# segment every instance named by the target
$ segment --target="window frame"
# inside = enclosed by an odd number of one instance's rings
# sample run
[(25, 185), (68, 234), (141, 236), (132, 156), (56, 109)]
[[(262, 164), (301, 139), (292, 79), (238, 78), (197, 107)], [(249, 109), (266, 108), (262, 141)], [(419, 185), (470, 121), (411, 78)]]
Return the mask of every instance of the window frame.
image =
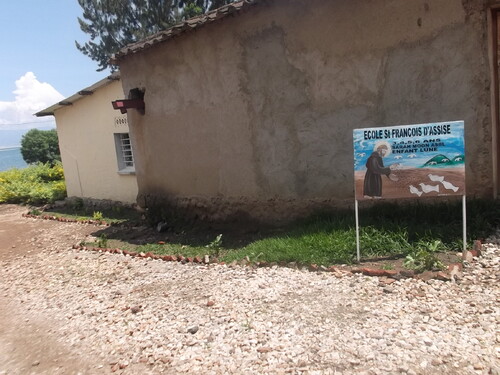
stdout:
[(132, 146), (130, 138), (130, 134), (127, 132), (121, 132), (117, 133), (114, 133), (114, 137), (116, 153), (118, 170), (118, 174), (135, 174), (135, 164)]

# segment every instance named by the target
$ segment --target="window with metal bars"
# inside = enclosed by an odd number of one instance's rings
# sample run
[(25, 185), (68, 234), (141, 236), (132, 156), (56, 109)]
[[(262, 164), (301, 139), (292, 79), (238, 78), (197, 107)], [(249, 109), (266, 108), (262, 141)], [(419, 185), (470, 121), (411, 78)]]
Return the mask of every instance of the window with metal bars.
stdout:
[(130, 140), (129, 133), (115, 133), (115, 142), (117, 157), (119, 173), (131, 173), (135, 172), (134, 162), (133, 155), (132, 146)]

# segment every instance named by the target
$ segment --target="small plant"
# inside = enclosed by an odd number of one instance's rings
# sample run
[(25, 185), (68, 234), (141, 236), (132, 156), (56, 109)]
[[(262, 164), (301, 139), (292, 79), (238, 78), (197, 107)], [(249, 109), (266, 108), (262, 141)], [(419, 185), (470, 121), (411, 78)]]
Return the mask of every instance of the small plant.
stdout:
[(103, 216), (102, 212), (98, 211), (94, 211), (93, 214), (93, 219), (97, 221), (101, 221), (103, 220)]
[(220, 248), (222, 245), (222, 234), (220, 234), (216, 236), (216, 238), (206, 247), (213, 248)]
[(428, 270), (440, 270), (444, 269), (444, 265), (437, 257), (435, 253), (445, 248), (444, 244), (439, 240), (430, 241), (426, 241), (420, 240), (416, 245), (416, 250), (407, 255), (404, 262), (404, 266), (409, 269), (413, 269), (417, 272), (422, 272)]
[(41, 211), (39, 209), (33, 208), (35, 209), (31, 209), (28, 213), (31, 215), (33, 215), (37, 216), (41, 215)]
[(443, 243), (439, 240), (435, 240), (433, 241), (428, 241), (430, 242), (424, 241), (419, 241), (417, 244), (417, 248), (429, 250), (427, 251), (434, 253), (445, 249), (445, 247)]
[(97, 247), (102, 248), (107, 248), (108, 246), (108, 240), (106, 235), (105, 234), (101, 234), (97, 243)]
[(387, 270), (393, 270), (394, 268), (392, 264), (388, 263), (384, 264), (382, 267), (382, 269)]
[(244, 323), (241, 324), (242, 328), (243, 328), (247, 331), (253, 330), (254, 328), (251, 321), (247, 319)]
[(413, 269), (417, 272), (422, 272), (428, 270), (440, 270), (444, 269), (443, 263), (437, 258), (435, 254), (424, 249), (420, 249), (414, 253), (407, 255), (404, 262), (404, 266), (409, 269)]
[(210, 254), (216, 256), (214, 257), (219, 257), (220, 253), (220, 250), (222, 246), (222, 234), (218, 234), (215, 239), (206, 246), (207, 248), (211, 250), (212, 254)]

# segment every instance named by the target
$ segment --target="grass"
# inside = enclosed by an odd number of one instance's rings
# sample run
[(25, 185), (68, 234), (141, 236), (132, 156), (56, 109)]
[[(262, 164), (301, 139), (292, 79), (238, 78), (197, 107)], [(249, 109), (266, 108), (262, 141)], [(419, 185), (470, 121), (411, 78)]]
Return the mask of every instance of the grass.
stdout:
[[(268, 262), (297, 262), (305, 264), (311, 264), (326, 265), (338, 263), (353, 263), (356, 254), (355, 227), (339, 227), (337, 222), (318, 221), (309, 226), (298, 226), (294, 228), (286, 235), (258, 240), (239, 250), (228, 251), (224, 257), (227, 262), (247, 257), (251, 260), (256, 260)], [(405, 232), (387, 232), (371, 227), (360, 229), (360, 239), (362, 246), (361, 250), (364, 256), (374, 257), (400, 254), (410, 250), (412, 246), (405, 237)]]
[[(144, 243), (136, 239), (132, 241), (128, 238), (110, 234), (107, 238), (108, 247), (140, 252), (150, 252), (161, 255), (203, 256), (207, 254), (229, 263), (235, 260), (248, 259), (254, 261), (324, 265), (354, 263), (356, 254), (354, 212), (350, 210), (340, 210), (332, 213), (318, 215), (299, 221), (279, 230), (263, 230), (254, 234), (239, 235), (234, 231), (227, 231), (222, 233), (191, 228), (177, 228), (161, 235), (152, 230), (148, 234), (156, 236)], [(460, 252), (462, 248), (462, 209), (461, 202), (427, 205), (416, 203), (400, 205), (381, 202), (371, 208), (360, 210), (360, 236), (362, 258), (394, 257), (403, 257), (411, 255), (416, 262), (420, 253), (428, 257), (440, 251)], [(467, 204), (467, 229), (469, 245), (476, 239), (486, 237), (496, 228), (500, 226), (500, 201), (470, 199)], [(91, 218), (96, 215), (106, 221), (125, 222), (137, 219), (137, 214), (101, 210), (97, 213), (88, 211), (87, 215)], [(157, 243), (162, 238), (166, 239), (164, 244)], [(431, 264), (431, 259), (425, 258), (426, 263)]]
[[(91, 207), (86, 207), (78, 200), (72, 200), (70, 204), (60, 208), (52, 208), (44, 211), (44, 213), (52, 216), (59, 217), (81, 221), (87, 221), (91, 220), (97, 222), (105, 222), (111, 224), (126, 224), (135, 225), (141, 223), (141, 215), (135, 210), (130, 208), (119, 206), (114, 206), (110, 208), (104, 209), (99, 208), (99, 210)], [(34, 208), (29, 212), (36, 215), (40, 211), (36, 208)]]

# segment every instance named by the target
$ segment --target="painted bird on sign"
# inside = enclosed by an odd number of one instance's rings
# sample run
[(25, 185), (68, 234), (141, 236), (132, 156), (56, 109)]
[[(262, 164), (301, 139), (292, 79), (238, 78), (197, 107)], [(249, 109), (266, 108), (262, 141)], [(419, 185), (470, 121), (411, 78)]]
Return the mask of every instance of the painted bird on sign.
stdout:
[(412, 185), (411, 186), (410, 184), (409, 189), (411, 193), (419, 196), (419, 198), (422, 194), (422, 192)]
[(455, 186), (451, 183), (446, 181), (441, 181), (442, 184), (445, 188), (449, 190), (454, 190), (452, 191), (457, 192), (459, 188)]
[(433, 191), (440, 193), (439, 192), (439, 185), (427, 185), (423, 183), (421, 183), (419, 184), (421, 188), (424, 193), (429, 193)]
[(428, 174), (429, 179), (434, 182), (442, 182), (444, 180), (444, 176), (435, 175), (431, 174)]

